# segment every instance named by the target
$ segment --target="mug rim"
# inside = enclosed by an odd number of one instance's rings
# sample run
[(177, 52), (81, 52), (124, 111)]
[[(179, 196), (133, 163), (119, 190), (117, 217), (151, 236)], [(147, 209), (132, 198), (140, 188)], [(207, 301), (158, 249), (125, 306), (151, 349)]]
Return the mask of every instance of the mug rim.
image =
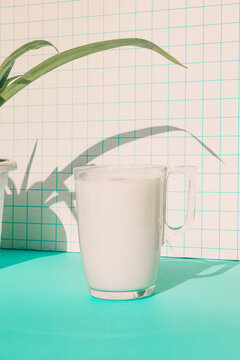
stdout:
[(154, 164), (112, 164), (100, 165), (94, 164), (90, 164), (88, 165), (80, 166), (73, 169), (73, 172), (76, 179), (80, 173), (88, 173), (88, 175), (98, 175), (103, 173), (106, 174), (123, 173), (130, 170), (141, 171), (159, 171), (162, 173), (166, 173), (167, 169), (167, 166), (160, 165)]

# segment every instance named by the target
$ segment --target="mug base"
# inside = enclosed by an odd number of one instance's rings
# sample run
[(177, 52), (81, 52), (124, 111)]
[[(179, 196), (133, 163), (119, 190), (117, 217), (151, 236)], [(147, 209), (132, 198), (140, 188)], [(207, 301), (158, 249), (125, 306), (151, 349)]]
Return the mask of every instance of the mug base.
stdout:
[(145, 289), (130, 291), (118, 291), (120, 292), (112, 291), (105, 291), (97, 290), (90, 288), (89, 287), (90, 294), (94, 297), (107, 300), (131, 300), (143, 298), (148, 297), (152, 295), (154, 291), (155, 285), (152, 286)]

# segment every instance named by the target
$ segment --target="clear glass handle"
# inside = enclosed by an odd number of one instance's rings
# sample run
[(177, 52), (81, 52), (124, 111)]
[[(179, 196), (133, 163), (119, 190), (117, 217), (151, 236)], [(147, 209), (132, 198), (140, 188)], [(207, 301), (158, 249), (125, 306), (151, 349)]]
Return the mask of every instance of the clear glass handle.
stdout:
[(165, 225), (165, 233), (164, 242), (168, 239), (174, 236), (179, 235), (183, 233), (190, 228), (194, 220), (195, 213), (196, 193), (196, 180), (197, 168), (194, 166), (179, 166), (172, 169), (169, 169), (167, 175), (167, 181), (171, 174), (178, 173), (184, 174), (187, 178), (188, 182), (188, 184), (187, 205), (185, 221), (183, 225), (178, 227), (173, 227), (168, 224), (166, 220)]

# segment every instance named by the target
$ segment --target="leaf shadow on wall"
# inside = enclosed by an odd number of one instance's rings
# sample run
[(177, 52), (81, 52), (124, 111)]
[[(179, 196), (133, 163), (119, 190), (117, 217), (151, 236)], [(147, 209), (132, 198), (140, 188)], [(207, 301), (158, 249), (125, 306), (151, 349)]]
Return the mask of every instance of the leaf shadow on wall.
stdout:
[[(10, 193), (5, 192), (5, 204), (3, 216), (2, 241), (2, 247), (10, 247), (5, 245), (10, 242), (14, 248), (23, 249), (35, 249), (33, 242), (38, 242), (40, 250), (44, 242), (43, 250), (56, 250), (67, 251), (67, 239), (64, 225), (60, 219), (51, 207), (58, 203), (61, 203), (68, 207), (72, 215), (76, 218), (76, 210), (73, 204), (73, 200), (75, 200), (75, 193), (70, 191), (64, 183), (73, 174), (73, 168), (86, 165), (91, 161), (113, 149), (128, 143), (151, 136), (172, 132), (180, 131), (192, 136), (204, 149), (219, 161), (221, 160), (214, 151), (207, 146), (191, 133), (183, 129), (173, 126), (164, 126), (166, 125), (145, 128), (133, 131), (124, 132), (105, 139), (92, 146), (78, 156), (64, 168), (59, 172), (57, 166), (43, 182), (39, 181), (35, 183), (29, 188), (28, 183), (29, 177), (37, 146), (37, 140), (36, 142), (24, 176), (20, 190), (18, 191), (12, 179), (9, 177), (9, 185)], [(48, 247), (46, 243), (52, 244), (56, 247)]]

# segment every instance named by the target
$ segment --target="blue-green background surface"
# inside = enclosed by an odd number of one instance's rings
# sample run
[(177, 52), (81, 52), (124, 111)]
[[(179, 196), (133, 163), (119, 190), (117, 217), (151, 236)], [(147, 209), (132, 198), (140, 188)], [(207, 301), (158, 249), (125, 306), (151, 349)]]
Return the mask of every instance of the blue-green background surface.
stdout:
[(0, 250), (0, 360), (77, 359), (103, 360), (122, 359), (185, 359), (240, 359), (240, 263), (232, 261), (219, 261), (163, 258), (160, 265), (159, 278), (156, 294), (149, 298), (132, 301), (113, 301), (101, 300), (90, 297), (84, 277), (80, 253), (54, 253), (6, 250)]

